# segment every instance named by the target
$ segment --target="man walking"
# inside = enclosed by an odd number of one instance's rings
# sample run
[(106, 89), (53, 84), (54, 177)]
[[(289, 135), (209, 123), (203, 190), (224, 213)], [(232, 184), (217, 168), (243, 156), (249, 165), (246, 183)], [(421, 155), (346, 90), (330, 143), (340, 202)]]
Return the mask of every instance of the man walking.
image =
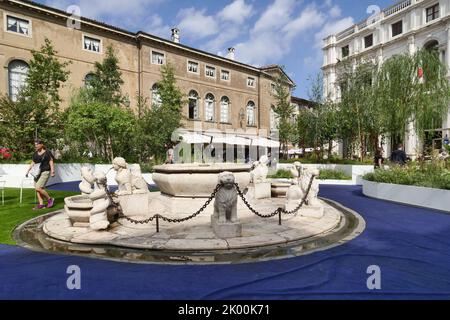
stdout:
[(391, 162), (392, 162), (401, 166), (407, 165), (406, 164), (407, 159), (405, 151), (403, 149), (403, 145), (401, 144), (399, 144), (397, 148), (397, 150), (393, 151), (390, 158)]

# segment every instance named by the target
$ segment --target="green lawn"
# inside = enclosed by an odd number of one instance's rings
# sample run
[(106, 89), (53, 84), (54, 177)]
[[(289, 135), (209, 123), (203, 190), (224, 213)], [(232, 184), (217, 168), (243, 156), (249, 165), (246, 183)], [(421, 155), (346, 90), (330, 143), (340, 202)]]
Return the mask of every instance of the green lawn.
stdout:
[(0, 243), (7, 244), (15, 244), (15, 243), (11, 236), (12, 232), (15, 227), (28, 220), (40, 215), (63, 208), (64, 206), (64, 198), (76, 194), (72, 192), (50, 191), (50, 195), (56, 199), (54, 208), (35, 211), (31, 210), (35, 206), (34, 201), (34, 189), (24, 189), (23, 194), (23, 202), (21, 205), (19, 202), (20, 189), (5, 188), (5, 204), (1, 205), (1, 193), (0, 196)]

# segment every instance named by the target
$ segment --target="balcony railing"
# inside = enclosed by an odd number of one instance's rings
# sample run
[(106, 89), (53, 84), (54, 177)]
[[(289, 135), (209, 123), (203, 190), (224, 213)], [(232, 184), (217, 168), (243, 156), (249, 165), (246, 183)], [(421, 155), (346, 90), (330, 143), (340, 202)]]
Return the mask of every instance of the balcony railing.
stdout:
[(385, 18), (386, 17), (390, 16), (412, 5), (412, 0), (406, 0), (399, 3), (393, 5), (383, 10)]
[(355, 33), (355, 27), (353, 26), (350, 27), (341, 32), (336, 35), (336, 39), (339, 40), (340, 40), (354, 33)]

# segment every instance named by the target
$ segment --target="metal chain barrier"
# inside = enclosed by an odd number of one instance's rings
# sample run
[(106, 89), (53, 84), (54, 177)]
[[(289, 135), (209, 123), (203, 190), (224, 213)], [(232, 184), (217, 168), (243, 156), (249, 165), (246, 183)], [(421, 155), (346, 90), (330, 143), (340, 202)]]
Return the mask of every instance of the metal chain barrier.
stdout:
[(262, 218), (269, 218), (273, 217), (277, 215), (279, 216), (279, 225), (281, 225), (281, 215), (284, 214), (290, 215), (295, 214), (299, 211), (306, 201), (307, 198), (311, 189), (313, 181), (314, 181), (315, 175), (312, 175), (310, 180), (308, 186), (307, 190), (300, 203), (294, 210), (288, 211), (280, 207), (273, 212), (269, 214), (265, 215), (260, 213), (255, 209), (254, 209), (248, 201), (243, 193), (240, 189), (238, 185), (239, 184), (235, 184), (238, 194), (242, 200), (249, 210), (253, 212), (256, 215)]
[[(113, 200), (114, 195), (109, 192), (107, 188), (106, 188), (108, 196), (111, 200), (112, 204), (119, 212), (119, 218), (123, 218), (130, 222), (134, 224), (147, 224), (156, 219), (156, 228), (159, 233), (159, 219), (169, 223), (181, 223), (190, 220), (194, 218), (203, 212), (212, 201), (222, 186), (219, 183), (201, 208), (194, 213), (184, 218), (175, 219), (173, 218), (169, 218), (160, 214), (156, 214), (146, 219), (142, 220), (136, 220), (131, 218), (124, 215), (122, 210), (119, 204)], [(250, 211), (256, 215), (262, 218), (270, 218), (279, 215), (279, 223), (281, 226), (281, 215), (284, 214), (291, 215), (297, 213), (305, 203), (311, 189), (315, 177), (316, 176), (312, 175), (306, 192), (302, 199), (300, 203), (294, 210), (288, 211), (280, 207), (273, 212), (265, 215), (260, 213), (255, 209), (251, 205), (248, 201), (243, 193), (240, 189), (237, 183), (235, 183), (235, 187), (239, 196)]]

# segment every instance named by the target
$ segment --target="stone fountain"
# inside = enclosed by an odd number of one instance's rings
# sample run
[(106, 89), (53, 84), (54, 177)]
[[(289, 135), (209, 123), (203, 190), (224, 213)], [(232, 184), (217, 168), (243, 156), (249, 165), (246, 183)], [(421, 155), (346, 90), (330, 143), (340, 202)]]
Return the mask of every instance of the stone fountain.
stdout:
[(123, 158), (114, 159), (111, 169), (115, 170), (118, 189), (114, 194), (108, 191), (105, 172), (93, 172), (87, 168), (82, 169), (81, 195), (65, 198), (65, 209), (45, 218), (40, 226), (48, 241), (58, 241), (69, 246), (105, 246), (119, 248), (123, 250), (156, 250), (160, 253), (171, 252), (183, 252), (183, 256), (197, 257), (203, 253), (213, 253), (216, 261), (228, 253), (237, 252), (241, 255), (262, 250), (268, 255), (289, 247), (324, 237), (335, 235), (342, 231), (347, 223), (343, 212), (333, 205), (318, 198), (319, 185), (315, 179), (317, 172), (307, 170), (299, 164), (292, 166), (296, 173), (284, 196), (278, 193), (275, 197), (271, 196), (271, 180), (267, 178), (267, 157), (263, 157), (252, 165), (234, 164), (179, 164), (156, 166), (152, 177), (161, 192), (149, 192), (138, 165), (129, 166)]

